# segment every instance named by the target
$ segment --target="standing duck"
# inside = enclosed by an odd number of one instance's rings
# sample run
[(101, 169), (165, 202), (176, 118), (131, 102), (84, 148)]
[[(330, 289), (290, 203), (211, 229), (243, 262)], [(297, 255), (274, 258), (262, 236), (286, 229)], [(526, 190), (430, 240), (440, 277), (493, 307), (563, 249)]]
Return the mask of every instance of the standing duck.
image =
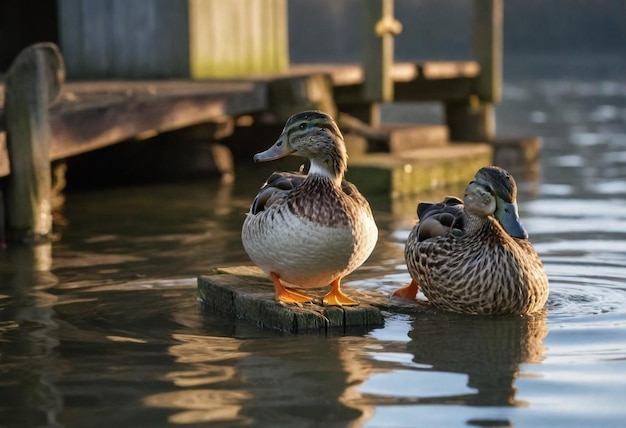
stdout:
[(548, 279), (541, 260), (528, 239), (528, 234), (520, 223), (516, 201), (517, 188), (513, 177), (504, 169), (492, 166), (480, 169), (466, 188), (463, 201), (453, 197), (448, 197), (440, 204), (422, 203), (418, 205), (419, 221), (409, 235), (405, 249), (405, 257), (412, 280), (408, 286), (395, 291), (393, 295), (414, 299), (420, 287), (432, 306), (440, 310), (468, 314), (525, 314), (539, 311), (545, 305), (548, 295)]
[(272, 174), (256, 196), (242, 226), (242, 245), (252, 261), (270, 277), (274, 283), (276, 301), (299, 304), (314, 301), (313, 297), (285, 288), (284, 283), (304, 288), (331, 286), (332, 290), (322, 298), (325, 305), (348, 306), (359, 304), (340, 290), (341, 279), (365, 262), (377, 243), (378, 231), (369, 204), (354, 185), (343, 179), (347, 166), (347, 155), (343, 137), (335, 121), (327, 114), (317, 111), (304, 111), (289, 118), (275, 145), (253, 157), (255, 162), (269, 161), (292, 155), (309, 158), (311, 164), (307, 174), (276, 172)]

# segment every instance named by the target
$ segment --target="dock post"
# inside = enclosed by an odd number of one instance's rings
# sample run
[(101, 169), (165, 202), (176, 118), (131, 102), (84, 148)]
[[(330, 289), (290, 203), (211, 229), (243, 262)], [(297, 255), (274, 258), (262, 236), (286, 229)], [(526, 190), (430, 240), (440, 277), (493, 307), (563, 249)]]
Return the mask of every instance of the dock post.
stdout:
[(362, 17), (363, 65), (365, 78), (363, 98), (370, 103), (370, 108), (368, 122), (373, 126), (380, 126), (380, 120), (379, 103), (394, 101), (394, 84), (392, 76), (392, 71), (394, 59), (394, 37), (402, 31), (402, 24), (394, 18), (393, 12), (394, 8), (394, 0), (374, 0), (361, 3), (363, 8)]
[(52, 226), (51, 201), (51, 172), (49, 152), (51, 138), (48, 114), (48, 108), (57, 98), (64, 80), (64, 66), (62, 57), (57, 46), (51, 43), (39, 43), (28, 47), (21, 51), (10, 67), (6, 76), (5, 113), (7, 144), (11, 172), (8, 178), (5, 197), (7, 236), (9, 241), (28, 243), (37, 243), (48, 239)]
[(494, 104), (500, 101), (501, 97), (502, 77), (502, 46), (503, 0), (474, 0), (473, 10), (474, 14), (473, 23), (472, 50), (473, 56), (480, 66), (480, 73), (474, 81), (473, 95), (467, 100), (452, 101), (447, 103), (445, 108), (446, 122), (449, 128), (451, 141), (491, 141), (495, 135), (495, 115)]

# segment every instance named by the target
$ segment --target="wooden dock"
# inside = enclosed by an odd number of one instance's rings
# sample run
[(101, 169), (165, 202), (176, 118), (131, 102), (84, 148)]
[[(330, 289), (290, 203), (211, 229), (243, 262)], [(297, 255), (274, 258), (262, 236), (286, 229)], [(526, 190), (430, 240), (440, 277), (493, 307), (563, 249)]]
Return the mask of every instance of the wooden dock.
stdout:
[[(285, 73), (250, 76), (244, 79), (160, 80), (150, 81), (89, 81), (61, 82), (56, 102), (48, 108), (49, 136), (49, 158), (46, 162), (62, 159), (132, 139), (145, 139), (165, 132), (203, 124), (213, 128), (215, 142), (234, 133), (243, 120), (246, 129), (252, 129), (258, 121), (280, 128), (289, 115), (305, 109), (327, 110), (335, 115), (349, 142), (359, 138), (362, 144), (348, 144), (350, 158), (349, 179), (369, 193), (413, 194), (433, 188), (467, 182), (479, 167), (494, 162), (493, 143), (450, 144), (451, 132), (464, 134), (461, 130), (444, 125), (386, 125), (374, 127), (356, 117), (370, 104), (358, 97), (365, 89), (365, 74), (362, 66), (355, 64), (317, 64), (313, 65), (294, 65)], [(439, 62), (394, 64), (392, 77), (398, 93), (405, 97), (425, 101), (437, 98), (445, 104), (466, 96), (481, 69), (476, 62), (447, 63)], [(10, 173), (5, 124), (6, 112), (0, 108), (0, 178)], [(12, 217), (26, 218), (30, 215), (19, 214)], [(0, 95), (0, 105), (4, 105), (4, 98)], [(42, 218), (35, 213), (31, 218)], [(467, 133), (472, 134), (473, 124)]]
[[(367, 292), (346, 286), (341, 287), (347, 294), (360, 301), (360, 306), (344, 307), (325, 306), (313, 303), (300, 306), (278, 303), (274, 298), (274, 288), (270, 279), (258, 268), (247, 266), (213, 269), (209, 274), (198, 277), (198, 292), (201, 305), (207, 310), (228, 314), (256, 324), (260, 327), (292, 333), (301, 333), (315, 331), (347, 333), (348, 332), (384, 326), (384, 313), (422, 313), (434, 310), (406, 299), (392, 298), (376, 291)], [(327, 291), (320, 288), (320, 293)]]
[[(393, 38), (403, 27), (393, 16), (393, 0), (377, 0), (364, 7), (362, 19), (364, 56), (361, 64), (288, 64), (285, 34), (286, 2), (274, 3), (268, 16), (251, 13), (230, 2), (212, 1), (208, 7), (189, 12), (202, 2), (150, 3), (132, 6), (139, 17), (151, 10), (165, 24), (175, 15), (177, 24), (161, 35), (169, 48), (156, 58), (150, 44), (155, 27), (140, 28), (147, 33), (140, 38), (121, 10), (89, 9), (86, 17), (75, 13), (77, 4), (92, 4), (83, 0), (63, 0), (60, 4), (64, 52), (68, 52), (67, 65), (60, 49), (53, 42), (30, 45), (19, 54), (0, 83), (0, 172), (3, 207), (0, 211), (0, 241), (35, 242), (49, 235), (51, 228), (51, 190), (52, 162), (129, 140), (156, 141), (149, 138), (169, 131), (201, 126), (215, 162), (211, 165), (226, 175), (232, 172), (232, 146), (256, 148), (254, 142), (269, 146), (288, 117), (297, 112), (316, 108), (334, 116), (346, 137), (350, 161), (348, 178), (367, 193), (414, 194), (429, 189), (468, 182), (478, 168), (500, 158), (499, 152), (525, 160), (535, 158), (540, 141), (526, 138), (521, 146), (511, 139), (500, 145), (495, 139), (494, 104), (500, 100), (502, 48), (502, 0), (474, 0), (473, 60), (457, 62), (394, 62), (393, 57)], [(445, 113), (442, 125), (380, 124), (380, 105), (392, 101), (435, 101), (443, 103)], [(275, 30), (258, 35), (273, 47), (267, 59), (252, 62), (253, 52), (238, 51), (238, 25), (221, 25), (220, 15), (256, 28), (264, 22), (280, 21)], [(232, 45), (219, 56), (202, 44), (206, 29), (198, 26), (196, 12), (207, 18)], [(69, 29), (106, 25), (111, 31), (83, 33), (83, 39)], [(65, 73), (87, 79), (112, 75), (116, 80), (65, 80)], [(181, 60), (181, 69), (170, 69), (167, 54)], [(260, 127), (274, 126), (266, 142), (257, 132)], [(225, 148), (226, 139), (241, 135), (245, 137)], [(267, 0), (257, 0), (254, 8), (269, 8)], [(123, 41), (133, 45), (120, 50), (111, 47)], [(94, 56), (93, 50), (83, 48), (83, 44), (103, 48)], [(127, 80), (134, 78), (146, 79), (146, 74), (162, 78), (157, 80)], [(186, 35), (192, 38), (184, 46), (179, 44)], [(258, 42), (253, 33), (244, 35)]]
[[(50, 160), (57, 160), (83, 153), (134, 138), (141, 139), (169, 131), (204, 123), (232, 127), (235, 119), (241, 116), (267, 114), (278, 125), (282, 125), (290, 114), (308, 108), (317, 108), (343, 111), (351, 106), (364, 103), (359, 95), (363, 90), (366, 75), (359, 64), (302, 64), (292, 66), (286, 73), (252, 76), (242, 79), (164, 80), (142, 81), (71, 81), (63, 84), (57, 100), (49, 109), (51, 135)], [(402, 96), (420, 101), (455, 99), (468, 92), (467, 83), (478, 74), (480, 68), (476, 62), (429, 62), (425, 63), (398, 63), (394, 65), (393, 78)], [(8, 175), (10, 171), (4, 122), (4, 82), (0, 82), (0, 177)], [(301, 88), (315, 88), (318, 95), (295, 98)], [(424, 90), (430, 85), (447, 87), (446, 91)], [(276, 91), (286, 96), (290, 103), (276, 98)]]

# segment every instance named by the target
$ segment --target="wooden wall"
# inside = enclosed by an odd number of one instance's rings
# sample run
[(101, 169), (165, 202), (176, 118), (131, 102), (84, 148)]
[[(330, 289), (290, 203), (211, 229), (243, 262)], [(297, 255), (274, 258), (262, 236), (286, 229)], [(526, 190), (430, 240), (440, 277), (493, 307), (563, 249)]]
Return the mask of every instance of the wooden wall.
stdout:
[(190, 14), (190, 39), (191, 72), (194, 77), (223, 77), (268, 72), (281, 72), (288, 68), (288, 29), (286, 0), (189, 0)]
[(288, 61), (287, 22), (286, 0), (145, 0), (139, 1), (117, 0), (58, 0), (59, 40), (65, 59), (69, 78), (151, 78), (222, 77), (240, 76), (253, 72), (276, 72), (286, 68)]

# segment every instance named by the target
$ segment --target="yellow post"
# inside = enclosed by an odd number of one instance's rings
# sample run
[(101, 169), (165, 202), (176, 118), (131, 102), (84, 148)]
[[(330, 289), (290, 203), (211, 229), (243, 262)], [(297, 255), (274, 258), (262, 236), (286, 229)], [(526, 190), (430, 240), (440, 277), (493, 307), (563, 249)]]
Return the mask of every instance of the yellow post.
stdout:
[(191, 75), (194, 78), (246, 76), (253, 73), (274, 73), (283, 72), (287, 69), (289, 61), (288, 56), (287, 0), (189, 0), (189, 56)]

